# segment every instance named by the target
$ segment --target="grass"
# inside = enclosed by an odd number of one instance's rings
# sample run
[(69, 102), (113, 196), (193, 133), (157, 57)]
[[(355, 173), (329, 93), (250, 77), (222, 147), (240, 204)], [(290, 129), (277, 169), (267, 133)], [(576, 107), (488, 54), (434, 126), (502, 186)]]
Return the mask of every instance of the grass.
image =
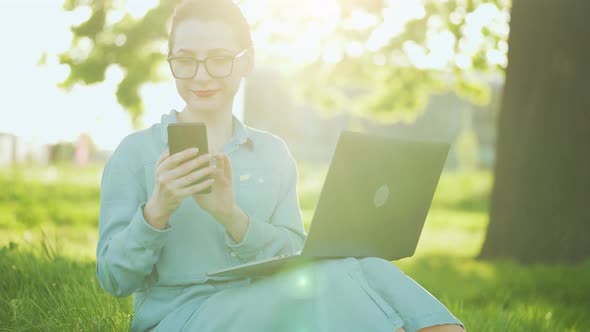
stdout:
[[(0, 331), (112, 331), (127, 330), (132, 316), (131, 298), (117, 299), (102, 291), (95, 277), (94, 251), (96, 246), (99, 197), (100, 164), (81, 169), (64, 165), (53, 168), (23, 168), (0, 171), (0, 267)], [(395, 262), (400, 268), (438, 298), (467, 325), (469, 331), (590, 331), (590, 262), (566, 266), (524, 266), (508, 261), (487, 262), (475, 260), (483, 240), (487, 223), (488, 197), (492, 181), (490, 173), (481, 172), (468, 174), (445, 173), (442, 177), (429, 214), (415, 256)], [(300, 165), (299, 194), (306, 227), (309, 223), (327, 167)]]

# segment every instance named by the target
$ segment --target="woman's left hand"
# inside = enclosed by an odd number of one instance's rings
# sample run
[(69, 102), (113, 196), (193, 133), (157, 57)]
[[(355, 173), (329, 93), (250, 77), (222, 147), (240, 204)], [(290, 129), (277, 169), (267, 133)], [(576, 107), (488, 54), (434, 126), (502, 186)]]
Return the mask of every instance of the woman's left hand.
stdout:
[(233, 218), (236, 214), (238, 208), (235, 202), (233, 187), (233, 180), (231, 164), (228, 156), (222, 153), (212, 154), (216, 161), (216, 170), (211, 173), (214, 182), (211, 187), (211, 192), (208, 194), (202, 194), (192, 195), (193, 199), (199, 204), (199, 206), (209, 212), (215, 219), (226, 227), (230, 226)]

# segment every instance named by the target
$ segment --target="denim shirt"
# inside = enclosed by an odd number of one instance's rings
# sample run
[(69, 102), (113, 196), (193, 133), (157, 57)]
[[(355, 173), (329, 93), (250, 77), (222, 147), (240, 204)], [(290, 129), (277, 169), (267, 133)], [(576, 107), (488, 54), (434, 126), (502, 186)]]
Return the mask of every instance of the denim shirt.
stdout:
[[(246, 234), (240, 243), (235, 242), (221, 224), (199, 207), (192, 197), (187, 197), (173, 214), (164, 230), (153, 228), (144, 219), (142, 210), (154, 189), (155, 163), (167, 146), (167, 125), (177, 121), (177, 111), (162, 115), (160, 123), (125, 137), (105, 164), (102, 176), (97, 255), (97, 276), (102, 287), (114, 296), (123, 297), (134, 294), (132, 331), (184, 331), (244, 331), (261, 330), (262, 326), (281, 326), (303, 330), (324, 331), (393, 331), (402, 326), (409, 332), (437, 324), (462, 324), (444, 305), (390, 262), (377, 258), (326, 260), (290, 272), (280, 273), (263, 281), (253, 281), (248, 278), (206, 277), (207, 272), (237, 264), (301, 250), (306, 239), (297, 194), (297, 171), (295, 162), (283, 141), (272, 134), (248, 127), (233, 116), (233, 134), (222, 150), (231, 159), (235, 201), (250, 219)], [(308, 281), (302, 284), (302, 275)]]
[(168, 309), (153, 304), (151, 308), (139, 308), (151, 294), (150, 289), (160, 287), (171, 289), (180, 286), (205, 284), (210, 280), (224, 280), (224, 277), (207, 277), (207, 272), (246, 262), (294, 252), (301, 250), (306, 237), (297, 195), (297, 174), (296, 163), (283, 140), (272, 134), (246, 126), (233, 115), (233, 135), (221, 151), (229, 156), (232, 167), (234, 192), (236, 203), (249, 217), (249, 224), (244, 237), (240, 243), (236, 243), (222, 225), (198, 205), (192, 197), (185, 198), (179, 207), (171, 216), (167, 227), (162, 231), (146, 223), (142, 210), (154, 190), (156, 160), (167, 147), (167, 125), (177, 122), (177, 111), (173, 110), (161, 116), (161, 121), (146, 129), (135, 132), (125, 137), (106, 162), (102, 175), (100, 197), (99, 236), (96, 253), (97, 259), (96, 273), (101, 286), (114, 296), (125, 297), (135, 293), (134, 304), (136, 319), (160, 320)]

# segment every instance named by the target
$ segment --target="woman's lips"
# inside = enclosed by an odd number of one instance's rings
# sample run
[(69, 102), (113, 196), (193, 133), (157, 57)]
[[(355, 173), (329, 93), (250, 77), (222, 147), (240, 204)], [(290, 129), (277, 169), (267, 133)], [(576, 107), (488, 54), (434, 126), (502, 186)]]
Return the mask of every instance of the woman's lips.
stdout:
[(199, 97), (210, 97), (216, 94), (219, 90), (192, 90), (192, 93)]

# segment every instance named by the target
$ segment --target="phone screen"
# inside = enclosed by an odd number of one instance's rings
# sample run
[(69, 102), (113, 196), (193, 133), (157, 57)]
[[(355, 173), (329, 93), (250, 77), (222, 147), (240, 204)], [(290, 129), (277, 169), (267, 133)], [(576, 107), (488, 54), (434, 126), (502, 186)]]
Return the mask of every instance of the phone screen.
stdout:
[[(199, 122), (195, 122), (191, 123), (175, 123), (169, 124), (167, 128), (168, 134), (168, 143), (171, 156), (172, 155), (187, 149), (195, 147), (199, 149), (198, 156), (208, 153), (208, 145), (206, 124)], [(191, 185), (206, 181), (212, 177), (208, 175), (202, 178), (202, 181), (197, 181), (191, 184)], [(209, 187), (195, 194), (211, 193), (211, 187)], [(210, 163), (206, 163), (198, 169), (210, 166)]]

